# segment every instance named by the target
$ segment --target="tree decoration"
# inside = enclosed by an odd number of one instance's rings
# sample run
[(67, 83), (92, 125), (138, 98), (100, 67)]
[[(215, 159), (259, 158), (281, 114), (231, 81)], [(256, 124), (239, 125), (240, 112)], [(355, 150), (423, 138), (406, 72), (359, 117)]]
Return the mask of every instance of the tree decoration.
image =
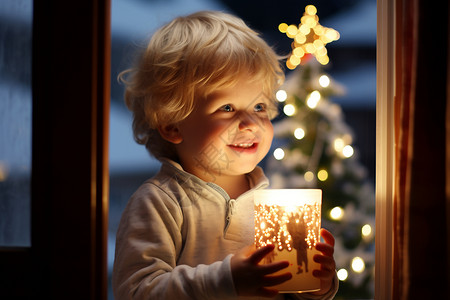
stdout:
[(313, 5), (308, 5), (306, 8), (298, 26), (294, 25), (288, 25), (285, 23), (281, 23), (278, 28), (280, 32), (285, 33), (288, 37), (293, 39), (292, 46), (292, 52), (289, 58), (286, 62), (286, 66), (290, 69), (294, 69), (303, 61), (309, 60), (308, 59), (311, 54), (316, 58), (318, 62), (324, 65), (328, 64), (329, 59), (325, 45), (340, 38), (338, 31), (323, 26), (319, 24), (319, 18), (317, 15), (317, 8)]

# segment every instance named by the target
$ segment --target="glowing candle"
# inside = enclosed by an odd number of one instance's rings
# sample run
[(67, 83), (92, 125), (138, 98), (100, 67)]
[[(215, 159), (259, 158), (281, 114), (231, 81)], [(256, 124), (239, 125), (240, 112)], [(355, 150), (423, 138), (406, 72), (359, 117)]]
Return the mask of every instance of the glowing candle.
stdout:
[[(318, 189), (268, 189), (255, 191), (255, 243), (257, 248), (270, 244), (275, 244), (275, 249), (272, 254), (264, 259), (263, 263), (269, 263), (279, 261), (290, 261), (288, 271), (292, 273), (292, 279), (274, 287), (282, 293), (295, 293), (316, 291), (320, 289), (320, 280), (312, 275), (313, 270), (320, 269), (320, 264), (313, 261), (313, 256), (319, 253), (315, 248), (316, 243), (320, 240), (321, 214), (321, 203), (322, 191)], [(278, 272), (284, 274), (286, 268)]]

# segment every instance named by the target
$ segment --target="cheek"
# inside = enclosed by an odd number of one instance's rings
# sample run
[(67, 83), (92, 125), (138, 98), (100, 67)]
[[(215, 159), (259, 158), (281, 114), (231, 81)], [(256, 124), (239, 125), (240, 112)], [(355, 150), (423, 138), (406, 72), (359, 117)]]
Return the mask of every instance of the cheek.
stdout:
[(267, 141), (267, 143), (269, 144), (269, 148), (271, 144), (274, 136), (274, 131), (272, 123), (268, 120), (267, 120), (265, 124), (265, 129), (264, 136)]

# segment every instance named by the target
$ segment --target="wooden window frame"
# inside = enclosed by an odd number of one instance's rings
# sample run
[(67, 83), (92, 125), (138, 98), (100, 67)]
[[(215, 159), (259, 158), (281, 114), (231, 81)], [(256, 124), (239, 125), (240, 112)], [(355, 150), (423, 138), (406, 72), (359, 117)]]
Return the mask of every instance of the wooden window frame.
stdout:
[(376, 234), (375, 245), (376, 243), (375, 263), (375, 299), (392, 300), (393, 233), (393, 209), (395, 156), (394, 141), (394, 97), (395, 65), (394, 61), (395, 41), (395, 1), (385, 0), (377, 0), (377, 83), (376, 116)]
[(0, 263), (1, 299), (34, 299), (40, 297), (47, 299), (107, 299), (107, 237), (108, 215), (108, 143), (110, 84), (110, 0), (97, 0), (81, 1), (35, 0), (33, 6), (32, 96), (33, 100), (32, 129), (31, 230), (31, 247), (21, 248), (0, 248)]

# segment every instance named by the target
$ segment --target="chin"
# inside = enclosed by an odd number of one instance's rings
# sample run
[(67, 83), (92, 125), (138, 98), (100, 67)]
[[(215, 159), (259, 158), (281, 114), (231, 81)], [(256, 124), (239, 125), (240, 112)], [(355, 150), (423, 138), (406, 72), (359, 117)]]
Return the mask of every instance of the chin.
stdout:
[(236, 166), (238, 170), (236, 170), (238, 174), (246, 174), (251, 172), (256, 168), (257, 164), (258, 163), (251, 163), (245, 162), (247, 163), (241, 163), (237, 166)]

